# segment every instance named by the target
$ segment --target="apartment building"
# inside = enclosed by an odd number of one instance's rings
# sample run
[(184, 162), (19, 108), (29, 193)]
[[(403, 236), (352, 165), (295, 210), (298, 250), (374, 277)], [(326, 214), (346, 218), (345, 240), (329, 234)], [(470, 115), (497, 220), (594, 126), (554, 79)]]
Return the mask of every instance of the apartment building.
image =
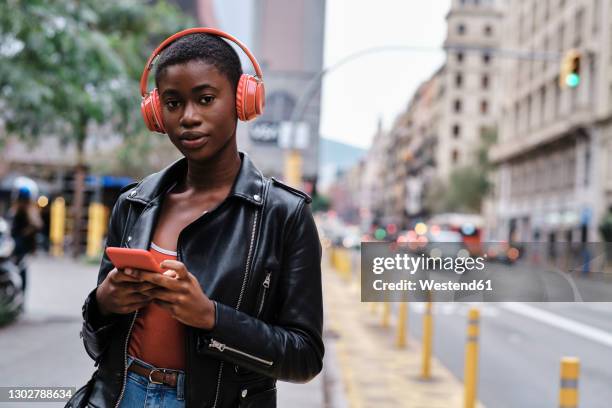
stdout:
[[(612, 202), (612, 167), (610, 159), (612, 129), (610, 128), (612, 87), (610, 41), (610, 2), (606, 0), (544, 0), (524, 0), (512, 3), (504, 22), (502, 48), (534, 53), (532, 57), (507, 59), (504, 64), (498, 144), (490, 151), (490, 157), (497, 165), (492, 210), (496, 220), (490, 231), (492, 237), (526, 242), (535, 241), (559, 241), (582, 242), (599, 240), (598, 224)], [(581, 52), (581, 82), (576, 88), (560, 88), (559, 83), (559, 57), (573, 47)], [(547, 53), (548, 58), (535, 58), (543, 53)]]
[(500, 28), (505, 6), (505, 1), (453, 0), (447, 16), (447, 34), (444, 44), (446, 51), (445, 63), (419, 87), (412, 97), (405, 112), (400, 115), (389, 132), (385, 177), (386, 204), (379, 209), (385, 214), (385, 219), (407, 227), (418, 217), (425, 216), (432, 211), (431, 204), (426, 202), (427, 192), (433, 185), (444, 186), (453, 170), (461, 166), (468, 166), (477, 160), (476, 154), (481, 142), (481, 135), (495, 126), (500, 103), (499, 82), (499, 62), (496, 51), (499, 47), (502, 32)]

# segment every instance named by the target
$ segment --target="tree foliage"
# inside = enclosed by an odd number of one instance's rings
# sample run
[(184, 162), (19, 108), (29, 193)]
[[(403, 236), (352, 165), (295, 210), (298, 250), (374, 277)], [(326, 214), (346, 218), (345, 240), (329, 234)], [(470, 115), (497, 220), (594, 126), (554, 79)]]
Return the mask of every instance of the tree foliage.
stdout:
[(433, 213), (437, 213), (453, 211), (460, 212), (480, 212), (483, 200), (492, 187), (489, 177), (492, 167), (488, 159), (489, 148), (496, 142), (497, 135), (495, 130), (487, 129), (481, 136), (480, 143), (475, 152), (474, 164), (470, 166), (461, 166), (454, 169), (449, 176), (448, 181), (434, 180), (428, 188), (425, 203), (426, 207)]
[(148, 2), (141, 0), (5, 0), (0, 3), (0, 119), (7, 133), (19, 136), (25, 140), (35, 140), (42, 135), (55, 135), (65, 142), (75, 142), (80, 151), (87, 136), (87, 126), (93, 122), (110, 124), (113, 131), (126, 136), (137, 134), (144, 130), (139, 116), (139, 103), (138, 82), (145, 61), (154, 45), (162, 38), (190, 25), (191, 21), (183, 16), (177, 9), (164, 1)]

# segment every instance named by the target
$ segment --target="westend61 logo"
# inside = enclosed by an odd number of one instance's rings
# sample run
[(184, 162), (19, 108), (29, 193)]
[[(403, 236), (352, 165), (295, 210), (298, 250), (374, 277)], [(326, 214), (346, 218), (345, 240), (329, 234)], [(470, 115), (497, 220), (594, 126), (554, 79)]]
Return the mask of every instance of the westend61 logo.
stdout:
[(484, 257), (471, 257), (467, 256), (461, 257), (451, 257), (427, 256), (423, 254), (419, 256), (415, 256), (404, 253), (389, 257), (374, 257), (372, 272), (375, 274), (381, 274), (388, 270), (405, 271), (412, 275), (420, 271), (452, 271), (458, 274), (476, 270), (481, 271), (485, 268)]
[(378, 242), (361, 242), (360, 266), (361, 300), (365, 302), (404, 302), (407, 298), (412, 301), (459, 302), (473, 301), (496, 302), (612, 302), (612, 280), (608, 278), (611, 263), (609, 255), (612, 251), (612, 242), (577, 244), (544, 242), (540, 243), (474, 242), (428, 242), (422, 245), (410, 243)]
[(437, 298), (439, 301), (452, 300), (459, 295), (463, 296), (467, 293), (491, 293), (494, 285), (488, 277), (489, 261), (486, 253), (472, 253), (466, 248), (454, 243), (438, 243), (420, 247), (412, 247), (408, 245), (398, 245), (391, 243), (373, 242), (375, 243), (362, 243), (361, 264), (362, 301), (399, 301), (401, 293), (410, 292), (413, 300), (424, 298), (430, 292), (445, 295)]

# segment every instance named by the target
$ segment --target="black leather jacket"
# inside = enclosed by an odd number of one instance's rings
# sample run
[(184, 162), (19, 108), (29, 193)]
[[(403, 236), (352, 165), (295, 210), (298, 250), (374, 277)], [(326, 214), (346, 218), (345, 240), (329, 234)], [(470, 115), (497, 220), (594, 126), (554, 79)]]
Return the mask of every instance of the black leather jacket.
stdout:
[[(312, 200), (304, 193), (289, 187), (272, 178), (264, 177), (244, 153), (240, 152), (241, 168), (228, 197), (215, 209), (203, 215), (180, 232), (177, 245), (178, 258), (198, 280), (203, 290), (216, 304), (216, 326), (210, 331), (187, 326), (185, 339), (186, 355), (185, 408), (224, 407), (276, 407), (276, 379), (293, 382), (308, 382), (321, 371), (324, 352), (322, 337), (323, 313), (321, 279), (321, 246), (309, 204)], [(102, 321), (97, 308), (94, 289), (88, 296), (83, 307), (84, 324), (81, 332), (86, 350), (98, 368), (88, 407), (116, 407), (123, 394), (126, 375), (126, 356), (130, 333), (137, 314), (115, 315)], [(114, 206), (109, 225), (107, 246), (115, 246), (148, 249), (165, 193), (179, 177), (184, 177), (188, 164), (183, 157), (161, 171), (125, 188)], [(99, 285), (114, 267), (105, 254), (102, 260), (97, 281)]]

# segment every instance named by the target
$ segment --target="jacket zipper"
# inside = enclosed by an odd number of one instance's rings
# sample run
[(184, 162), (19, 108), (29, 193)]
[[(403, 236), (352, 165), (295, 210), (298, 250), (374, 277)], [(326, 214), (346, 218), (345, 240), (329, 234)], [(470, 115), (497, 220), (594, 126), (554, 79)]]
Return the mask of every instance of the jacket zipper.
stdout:
[(115, 405), (115, 408), (118, 407), (123, 397), (125, 390), (127, 374), (127, 352), (131, 333), (138, 314), (138, 310), (136, 310), (133, 317), (126, 339), (124, 347), (124, 369), (122, 389), (121, 390), (120, 395)]
[(226, 350), (239, 354), (245, 357), (247, 357), (264, 364), (270, 366), (274, 363), (270, 360), (266, 360), (248, 353), (226, 345), (226, 344), (218, 342), (217, 340), (211, 339), (211, 341), (209, 344), (209, 348), (215, 348), (222, 352)]
[(268, 271), (266, 275), (265, 279), (262, 285), (263, 287), (263, 291), (261, 300), (258, 309), (256, 316), (258, 318), (259, 318), (263, 309), (267, 291), (270, 285), (270, 282), (271, 272)]
[[(253, 222), (252, 231), (245, 270), (245, 272), (238, 301), (235, 309), (238, 310), (241, 304), (245, 289), (251, 263), (251, 259), (253, 252), (254, 243), (256, 234), (256, 230), (258, 217), (258, 211), (256, 210), (254, 215)], [(220, 387), (221, 383), (222, 373), (224, 362), (221, 362), (219, 367), (218, 378), (213, 408), (217, 408), (218, 399), (220, 391)]]

